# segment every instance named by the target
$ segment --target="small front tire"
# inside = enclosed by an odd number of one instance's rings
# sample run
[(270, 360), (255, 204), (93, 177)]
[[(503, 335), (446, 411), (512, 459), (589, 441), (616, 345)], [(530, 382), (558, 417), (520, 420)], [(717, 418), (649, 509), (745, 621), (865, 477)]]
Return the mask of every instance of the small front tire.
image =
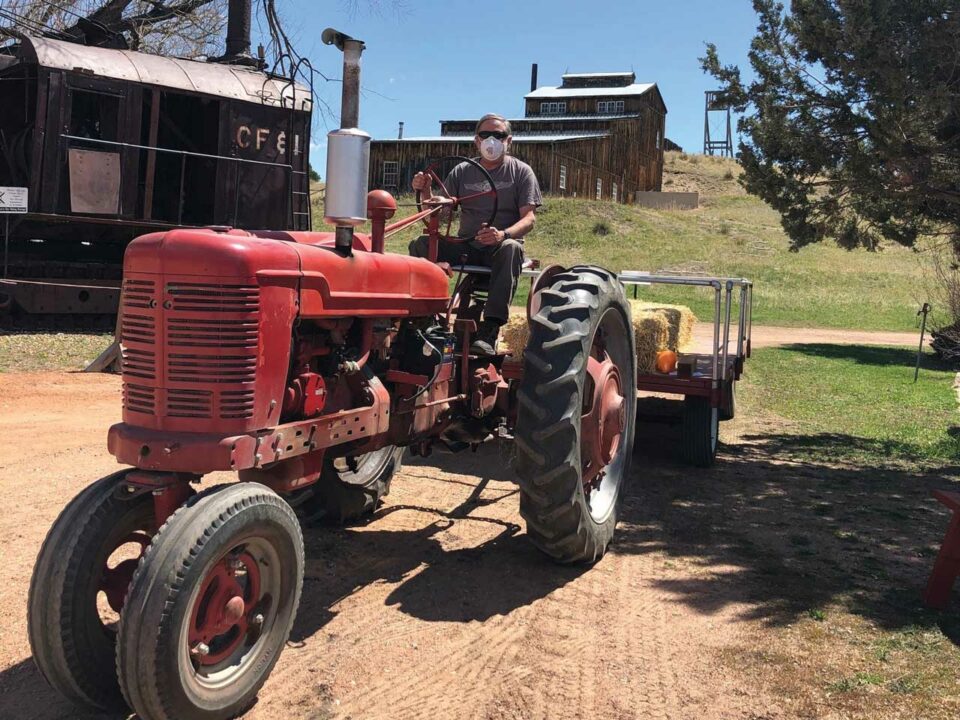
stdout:
[(247, 709), (272, 670), (289, 635), (301, 594), (304, 564), (303, 540), (297, 520), (290, 506), (270, 489), (254, 483), (240, 483), (211, 489), (186, 504), (167, 520), (146, 552), (135, 575), (120, 622), (116, 660), (117, 672), (125, 698), (143, 720), (225, 720)]

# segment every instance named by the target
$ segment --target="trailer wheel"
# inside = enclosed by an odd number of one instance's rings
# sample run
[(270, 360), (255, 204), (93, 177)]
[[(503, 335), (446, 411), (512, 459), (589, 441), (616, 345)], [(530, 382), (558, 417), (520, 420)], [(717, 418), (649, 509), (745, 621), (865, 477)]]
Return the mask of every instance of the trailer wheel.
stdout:
[(526, 522), (528, 535), (536, 546), (561, 563), (592, 562), (602, 556), (613, 536), (620, 501), (629, 475), (636, 409), (636, 352), (629, 307), (621, 285), (610, 272), (591, 266), (578, 266), (554, 276), (538, 294), (531, 319), (530, 339), (524, 353), (524, 377), (518, 393), (518, 415), (515, 432), (517, 448), (516, 468), (520, 481), (520, 510)]
[(392, 477), (401, 467), (404, 447), (389, 446), (352, 458), (326, 458), (319, 481), (305, 491), (307, 495), (303, 501), (297, 505), (298, 513), (306, 522), (316, 520), (335, 525), (342, 525), (359, 520), (375, 511), (383, 497), (388, 496)]
[(122, 471), (93, 482), (67, 505), (50, 529), (38, 555), (31, 580), (28, 598), (28, 634), (33, 657), (41, 673), (52, 687), (74, 703), (104, 709), (123, 708), (123, 702), (113, 665), (117, 621), (139, 558), (153, 536), (153, 506), (151, 493), (132, 495), (125, 492), (124, 480), (128, 471)]
[(219, 486), (199, 495), (175, 512), (158, 532), (137, 568), (121, 617), (116, 654), (117, 672), (125, 698), (143, 720), (217, 720), (233, 717), (249, 707), (274, 666), (289, 635), (300, 598), (304, 565), (303, 541), (297, 519), (289, 505), (271, 490), (254, 482)]
[(717, 450), (719, 430), (719, 409), (712, 407), (709, 399), (702, 397), (688, 396), (683, 400), (681, 439), (682, 456), (685, 462), (696, 467), (709, 467), (714, 464)]
[(719, 421), (728, 421), (735, 418), (736, 410), (736, 381), (730, 380), (723, 390), (722, 402), (719, 411)]

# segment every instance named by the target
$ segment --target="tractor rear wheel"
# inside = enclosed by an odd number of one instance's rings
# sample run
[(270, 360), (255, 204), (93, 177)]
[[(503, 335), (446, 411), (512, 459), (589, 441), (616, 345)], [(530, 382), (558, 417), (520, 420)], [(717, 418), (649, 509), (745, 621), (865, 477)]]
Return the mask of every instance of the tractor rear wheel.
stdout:
[(116, 624), (138, 561), (154, 533), (154, 513), (151, 493), (131, 494), (124, 484), (127, 470), (100, 479), (87, 487), (66, 506), (49, 531), (38, 556), (30, 583), (28, 606), (28, 632), (32, 653), (39, 670), (53, 688), (74, 703), (104, 709), (123, 708), (123, 702), (113, 665), (116, 637)]
[(253, 701), (274, 666), (289, 636), (301, 593), (304, 565), (303, 539), (297, 519), (289, 505), (271, 490), (254, 482), (220, 486), (199, 495), (175, 512), (158, 532), (137, 568), (121, 618), (117, 644), (116, 667), (124, 697), (143, 720), (223, 720), (243, 712)]
[(352, 458), (327, 458), (319, 481), (309, 489), (313, 493), (300, 507), (307, 519), (316, 518), (328, 523), (341, 525), (356, 521), (374, 512), (383, 497), (388, 496), (392, 477), (401, 468), (404, 447), (389, 446)]
[(520, 479), (520, 511), (526, 522), (528, 535), (537, 547), (560, 562), (593, 562), (604, 553), (614, 534), (619, 506), (630, 471), (636, 409), (636, 352), (629, 307), (620, 282), (608, 271), (593, 266), (578, 266), (554, 276), (537, 294), (530, 322), (530, 338), (524, 353), (524, 378), (518, 393), (518, 415), (515, 432), (517, 448), (516, 470)]

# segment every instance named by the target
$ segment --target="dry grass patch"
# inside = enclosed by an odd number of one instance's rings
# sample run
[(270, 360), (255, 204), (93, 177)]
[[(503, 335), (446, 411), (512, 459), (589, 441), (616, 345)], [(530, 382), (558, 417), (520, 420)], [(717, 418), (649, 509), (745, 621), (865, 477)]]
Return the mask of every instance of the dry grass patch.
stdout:
[(0, 372), (20, 372), (50, 370), (80, 370), (107, 348), (112, 340), (112, 334), (102, 333), (14, 332), (0, 332)]

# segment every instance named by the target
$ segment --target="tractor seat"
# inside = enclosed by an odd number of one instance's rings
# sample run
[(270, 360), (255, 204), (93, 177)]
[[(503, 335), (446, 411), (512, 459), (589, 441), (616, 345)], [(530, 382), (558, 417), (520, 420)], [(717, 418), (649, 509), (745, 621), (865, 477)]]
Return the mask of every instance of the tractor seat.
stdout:
[[(465, 274), (478, 275), (489, 275), (491, 272), (491, 268), (485, 266), (464, 264), (466, 265), (451, 265), (451, 269), (454, 273), (461, 272)], [(521, 272), (526, 273), (526, 271), (534, 270), (539, 267), (539, 261), (534, 259), (525, 258), (521, 267)]]

